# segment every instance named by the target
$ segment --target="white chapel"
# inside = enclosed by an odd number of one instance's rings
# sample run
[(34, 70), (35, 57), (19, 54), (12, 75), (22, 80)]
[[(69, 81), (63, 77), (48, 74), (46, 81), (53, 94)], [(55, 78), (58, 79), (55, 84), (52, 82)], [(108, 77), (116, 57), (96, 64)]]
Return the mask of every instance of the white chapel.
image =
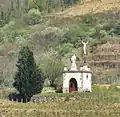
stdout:
[[(70, 70), (69, 71), (67, 67), (64, 67), (63, 78), (63, 93), (78, 92), (92, 92), (91, 86), (92, 84), (92, 74), (91, 70), (87, 65), (85, 61), (84, 64), (84, 65), (78, 69), (76, 63), (76, 55), (74, 54), (71, 58), (72, 63), (71, 64)], [(86, 59), (86, 44), (88, 43), (82, 42), (84, 46), (83, 45), (84, 58), (86, 61), (85, 57)]]

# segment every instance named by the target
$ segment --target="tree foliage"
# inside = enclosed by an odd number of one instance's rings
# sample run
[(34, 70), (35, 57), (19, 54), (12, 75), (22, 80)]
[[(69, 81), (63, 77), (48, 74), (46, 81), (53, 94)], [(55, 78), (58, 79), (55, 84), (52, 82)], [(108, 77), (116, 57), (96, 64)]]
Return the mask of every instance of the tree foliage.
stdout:
[(41, 20), (41, 14), (39, 10), (34, 8), (32, 9), (30, 9), (28, 13), (27, 12), (27, 16), (26, 14), (24, 18), (25, 22), (29, 25), (32, 25), (39, 24)]
[(63, 65), (61, 61), (59, 60), (49, 60), (47, 64), (47, 66), (45, 72), (46, 70), (46, 75), (50, 81), (50, 86), (52, 87), (56, 87), (55, 84), (55, 82), (56, 78), (57, 78), (62, 75), (63, 69)]
[(66, 44), (61, 44), (61, 46), (58, 46), (56, 49), (58, 52), (59, 57), (64, 56), (66, 54), (67, 54), (71, 52), (73, 48), (73, 44), (69, 43), (64, 43)]
[(56, 79), (62, 79), (62, 74), (64, 65), (61, 59), (58, 58), (58, 53), (55, 51), (49, 51), (49, 54), (47, 53), (48, 54), (44, 54), (40, 57), (38, 58), (40, 58), (38, 63), (39, 67), (43, 70), (45, 77), (49, 83), (46, 83), (50, 85), (49, 86), (56, 88), (60, 82), (58, 82), (60, 81)]
[(23, 97), (27, 97), (27, 98), (31, 97), (35, 94), (39, 92), (41, 92), (41, 91), (43, 87), (43, 75), (41, 71), (41, 70), (38, 69), (34, 60), (33, 54), (28, 47), (24, 47), (20, 50), (19, 54), (18, 61), (16, 65), (17, 67), (18, 68), (14, 78), (15, 81), (14, 81), (13, 85), (19, 92)]
[(3, 8), (0, 6), (0, 27), (3, 27), (5, 24), (9, 23), (10, 19), (10, 12), (8, 8), (7, 12), (4, 12)]

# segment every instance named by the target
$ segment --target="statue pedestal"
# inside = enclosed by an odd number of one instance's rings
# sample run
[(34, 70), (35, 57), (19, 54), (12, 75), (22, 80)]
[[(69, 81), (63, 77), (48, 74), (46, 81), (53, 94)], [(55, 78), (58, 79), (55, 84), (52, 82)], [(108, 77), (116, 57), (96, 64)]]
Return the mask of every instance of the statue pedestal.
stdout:
[(72, 71), (76, 71), (77, 69), (76, 64), (74, 63), (72, 63), (70, 71), (71, 70)]

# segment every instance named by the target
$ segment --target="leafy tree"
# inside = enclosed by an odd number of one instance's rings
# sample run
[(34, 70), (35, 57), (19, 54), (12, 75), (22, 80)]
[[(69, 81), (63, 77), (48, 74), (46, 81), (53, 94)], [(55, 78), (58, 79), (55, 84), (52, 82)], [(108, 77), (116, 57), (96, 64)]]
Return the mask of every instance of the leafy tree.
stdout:
[(33, 0), (34, 4), (35, 4), (36, 8), (38, 8), (40, 12), (44, 10), (46, 6), (46, 0)]
[(10, 12), (8, 8), (8, 11), (5, 12), (1, 6), (0, 7), (0, 27), (2, 27), (6, 24), (9, 23), (10, 19)]
[(46, 78), (49, 82), (49, 85), (46, 86), (48, 86), (56, 88), (59, 81), (60, 80), (55, 80), (57, 79), (59, 78), (57, 77), (62, 78), (61, 76), (63, 71), (63, 63), (61, 62), (62, 61), (54, 58), (49, 59), (51, 58), (47, 59), (45, 63), (42, 64), (45, 64), (41, 66), (40, 64), (40, 66), (44, 72), (44, 74)]
[(38, 63), (39, 66), (43, 71), (46, 79), (45, 82), (44, 82), (46, 86), (46, 81), (47, 79), (47, 86), (54, 87), (55, 89), (60, 82), (58, 82), (60, 81), (56, 79), (62, 79), (62, 74), (64, 66), (64, 65), (61, 59), (58, 58), (58, 53), (56, 51), (50, 50), (49, 52), (45, 53), (40, 57), (39, 56), (40, 60), (39, 58)]
[(17, 65), (16, 64), (17, 68), (18, 68), (14, 78), (15, 81), (14, 81), (13, 85), (19, 92), (23, 97), (28, 98), (32, 97), (35, 94), (39, 92), (41, 92), (41, 91), (43, 87), (43, 76), (41, 70), (38, 69), (34, 60), (33, 54), (27, 46), (26, 46), (22, 48), (19, 53)]
[(55, 84), (56, 78), (57, 78), (61, 76), (63, 71), (63, 63), (59, 60), (49, 60), (47, 64), (46, 69), (45, 68), (47, 78), (50, 80), (50, 85), (51, 87), (55, 87), (56, 89), (56, 82)]
[(40, 12), (44, 10), (46, 6), (46, 0), (26, 0), (25, 3), (26, 8), (27, 6), (27, 10), (33, 9), (34, 8), (39, 9)]

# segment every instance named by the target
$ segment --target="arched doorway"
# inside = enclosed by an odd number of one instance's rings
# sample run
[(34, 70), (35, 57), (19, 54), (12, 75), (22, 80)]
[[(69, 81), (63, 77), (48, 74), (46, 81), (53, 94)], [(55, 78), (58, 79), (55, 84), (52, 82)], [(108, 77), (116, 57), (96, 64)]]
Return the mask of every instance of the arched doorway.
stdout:
[(71, 78), (69, 82), (69, 92), (73, 92), (78, 90), (77, 83), (76, 79), (72, 78)]

